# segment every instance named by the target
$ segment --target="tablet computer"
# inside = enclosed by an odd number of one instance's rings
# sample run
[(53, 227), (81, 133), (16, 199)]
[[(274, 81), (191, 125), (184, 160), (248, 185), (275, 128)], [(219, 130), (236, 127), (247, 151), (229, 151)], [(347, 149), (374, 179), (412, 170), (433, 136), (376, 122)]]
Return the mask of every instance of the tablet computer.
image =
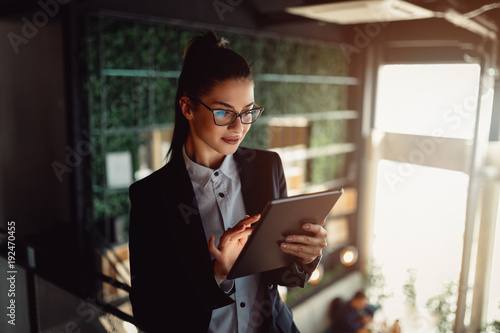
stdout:
[(324, 221), (343, 192), (343, 188), (320, 192), (300, 195), (286, 198), (273, 200), (267, 203), (253, 231), (228, 274), (226, 279), (233, 279), (282, 267), (292, 264), (295, 257), (282, 251), (280, 245), (288, 234), (309, 234), (302, 227), (303, 223), (310, 222), (320, 224)]

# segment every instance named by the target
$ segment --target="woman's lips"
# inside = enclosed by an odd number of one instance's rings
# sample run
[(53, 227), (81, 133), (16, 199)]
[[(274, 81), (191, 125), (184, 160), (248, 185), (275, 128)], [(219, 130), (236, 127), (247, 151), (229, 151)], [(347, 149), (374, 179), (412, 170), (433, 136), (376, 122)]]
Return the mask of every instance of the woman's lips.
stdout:
[(240, 139), (240, 137), (223, 137), (222, 140), (227, 143), (233, 145), (235, 145), (239, 143)]

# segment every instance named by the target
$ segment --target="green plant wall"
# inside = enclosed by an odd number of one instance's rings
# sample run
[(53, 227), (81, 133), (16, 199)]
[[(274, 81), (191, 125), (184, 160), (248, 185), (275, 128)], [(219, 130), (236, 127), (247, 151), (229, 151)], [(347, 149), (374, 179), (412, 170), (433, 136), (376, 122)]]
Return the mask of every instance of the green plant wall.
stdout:
[[(182, 66), (182, 55), (186, 44), (198, 32), (186, 27), (166, 26), (125, 21), (103, 16), (89, 18), (86, 30), (84, 63), (87, 67), (86, 91), (90, 131), (92, 135), (92, 149), (90, 177), (92, 181), (92, 203), (89, 223), (106, 222), (120, 216), (128, 216), (129, 208), (127, 189), (107, 189), (104, 159), (107, 152), (128, 151), (132, 154), (134, 171), (139, 168), (138, 148), (145, 140), (144, 135), (149, 129), (173, 124), (177, 76)], [(223, 36), (230, 40), (230, 47), (241, 54), (251, 63), (255, 76), (255, 90), (256, 102), (265, 107), (264, 116), (298, 115), (346, 109), (347, 86), (340, 84), (278, 81), (260, 80), (263, 74), (291, 74), (303, 77), (308, 75), (334, 77), (346, 77), (347, 65), (340, 48), (330, 45), (231, 33), (217, 32), (219, 36)], [(312, 121), (309, 146), (314, 147), (345, 142), (347, 137), (348, 120), (339, 120)], [(346, 154), (338, 154), (319, 158), (309, 161), (310, 181), (318, 184), (342, 176), (345, 172)], [(269, 145), (270, 133), (266, 125), (256, 123), (245, 139), (244, 146), (266, 149)]]

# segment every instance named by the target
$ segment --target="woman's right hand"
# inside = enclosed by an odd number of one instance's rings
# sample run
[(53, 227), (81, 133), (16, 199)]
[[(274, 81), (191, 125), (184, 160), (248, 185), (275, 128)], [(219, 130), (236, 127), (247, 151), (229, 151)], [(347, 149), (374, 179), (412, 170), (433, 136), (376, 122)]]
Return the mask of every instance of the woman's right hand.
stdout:
[(260, 214), (252, 216), (247, 216), (232, 228), (225, 231), (220, 238), (218, 247), (215, 247), (215, 237), (211, 234), (208, 244), (208, 249), (215, 259), (214, 270), (215, 277), (219, 285), (226, 277), (245, 244), (249, 236), (252, 232), (254, 228), (251, 224), (257, 222), (260, 218)]

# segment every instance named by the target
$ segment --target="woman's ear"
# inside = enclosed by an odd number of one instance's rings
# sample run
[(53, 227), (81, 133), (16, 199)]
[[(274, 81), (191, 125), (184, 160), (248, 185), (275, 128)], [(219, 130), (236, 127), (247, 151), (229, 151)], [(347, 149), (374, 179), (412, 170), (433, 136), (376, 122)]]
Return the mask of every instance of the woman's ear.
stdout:
[(188, 97), (184, 96), (179, 99), (179, 104), (182, 112), (186, 119), (191, 120), (193, 117), (193, 113), (191, 105), (192, 105), (191, 102)]

